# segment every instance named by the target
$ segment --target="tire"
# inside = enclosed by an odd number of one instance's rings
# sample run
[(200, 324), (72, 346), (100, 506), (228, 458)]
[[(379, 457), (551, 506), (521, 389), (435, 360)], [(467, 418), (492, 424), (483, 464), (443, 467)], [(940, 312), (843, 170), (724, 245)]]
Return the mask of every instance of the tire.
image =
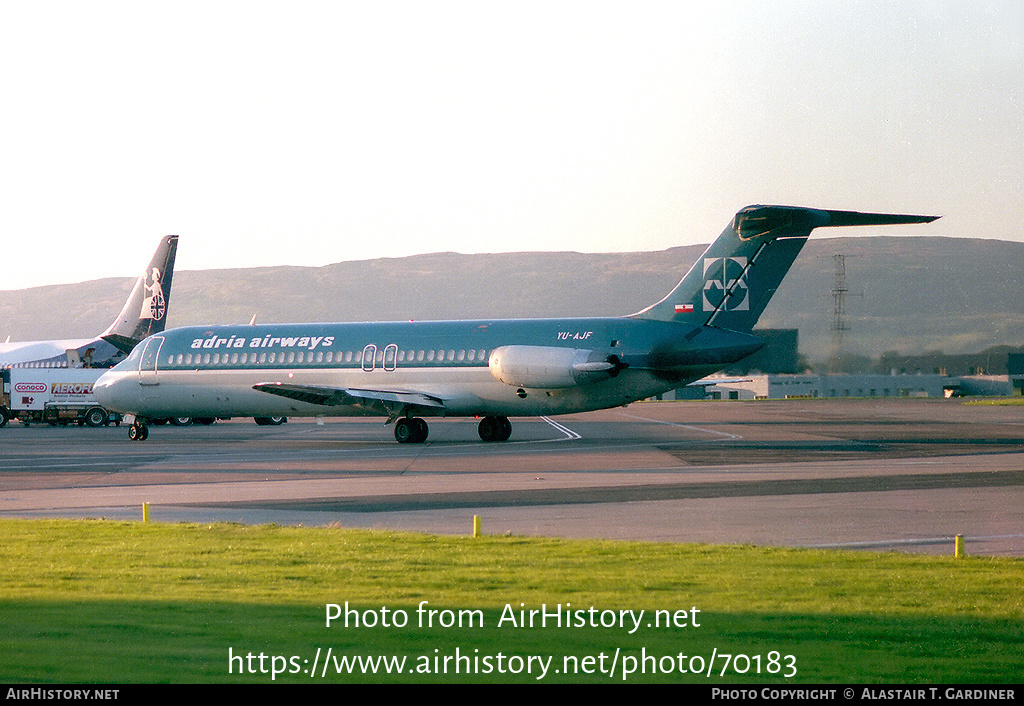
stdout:
[(403, 418), (396, 421), (394, 432), (395, 439), (400, 443), (414, 443), (415, 429), (411, 419)]
[(103, 426), (107, 419), (107, 414), (105, 410), (99, 407), (95, 407), (90, 409), (86, 412), (85, 419), (85, 424), (92, 428)]
[(429, 433), (429, 427), (425, 420), (421, 418), (414, 418), (413, 421), (415, 432), (415, 443), (422, 443), (426, 441)]
[(499, 416), (489, 416), (482, 418), (478, 426), (478, 433), (481, 439), (486, 442), (501, 442), (506, 441), (511, 437), (512, 426), (507, 417)]
[(175, 426), (189, 426), (192, 422), (192, 417), (174, 417), (170, 419), (170, 423)]

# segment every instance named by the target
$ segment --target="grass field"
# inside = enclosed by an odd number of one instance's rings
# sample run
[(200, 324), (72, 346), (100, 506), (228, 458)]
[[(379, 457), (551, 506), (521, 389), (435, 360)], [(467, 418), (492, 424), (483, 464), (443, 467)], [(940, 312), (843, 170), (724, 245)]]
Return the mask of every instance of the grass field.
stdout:
[[(534, 682), (864, 683), (1019, 682), (1024, 674), (1024, 559), (952, 558), (897, 554), (505, 537), (464, 538), (336, 529), (269, 526), (152, 524), (99, 521), (0, 520), (3, 544), (0, 550), (0, 681), (141, 683)], [(529, 611), (543, 608), (563, 618), (560, 626), (553, 617), (529, 627)], [(325, 625), (329, 604), (340, 617)]]

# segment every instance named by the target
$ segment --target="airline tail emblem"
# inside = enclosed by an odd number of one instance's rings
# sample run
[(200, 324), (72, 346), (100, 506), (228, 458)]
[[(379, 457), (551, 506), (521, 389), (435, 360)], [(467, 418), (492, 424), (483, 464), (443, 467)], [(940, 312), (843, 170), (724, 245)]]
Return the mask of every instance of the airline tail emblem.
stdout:
[(703, 298), (703, 311), (712, 312), (722, 308), (728, 311), (749, 311), (749, 294), (746, 281), (747, 257), (723, 257), (721, 258), (705, 258), (703, 262), (704, 279)]
[(145, 319), (162, 320), (166, 313), (166, 300), (163, 292), (161, 271), (158, 267), (154, 267), (145, 274), (145, 293), (139, 318)]

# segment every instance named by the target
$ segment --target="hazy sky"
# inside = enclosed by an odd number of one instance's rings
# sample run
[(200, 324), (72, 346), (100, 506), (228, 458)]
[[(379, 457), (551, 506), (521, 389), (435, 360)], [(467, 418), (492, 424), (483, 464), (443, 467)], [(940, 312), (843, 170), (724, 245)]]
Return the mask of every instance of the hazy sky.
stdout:
[(860, 230), (858, 234), (925, 234), (1024, 240), (1024, 4), (1016, 0), (640, 2), (344, 2), (31, 2), (0, 0), (0, 93), (3, 103), (0, 143), (0, 290), (138, 273), (163, 234), (180, 234), (178, 270), (332, 262), (439, 251), (492, 252), (531, 250), (621, 251), (652, 250), (713, 240), (737, 209), (754, 202), (943, 215), (934, 225)]

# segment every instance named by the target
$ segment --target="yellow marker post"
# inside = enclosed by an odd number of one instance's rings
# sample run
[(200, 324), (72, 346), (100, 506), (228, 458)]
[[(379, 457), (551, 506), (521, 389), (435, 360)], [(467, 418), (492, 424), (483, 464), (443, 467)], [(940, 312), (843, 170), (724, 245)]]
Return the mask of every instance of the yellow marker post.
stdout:
[(965, 557), (965, 541), (964, 536), (959, 534), (955, 536), (955, 558), (959, 558), (961, 559)]
[(478, 539), (481, 535), (481, 519), (479, 515), (473, 515), (473, 537)]
[(149, 523), (149, 503), (144, 501), (142, 508), (143, 511), (142, 518), (143, 523)]

